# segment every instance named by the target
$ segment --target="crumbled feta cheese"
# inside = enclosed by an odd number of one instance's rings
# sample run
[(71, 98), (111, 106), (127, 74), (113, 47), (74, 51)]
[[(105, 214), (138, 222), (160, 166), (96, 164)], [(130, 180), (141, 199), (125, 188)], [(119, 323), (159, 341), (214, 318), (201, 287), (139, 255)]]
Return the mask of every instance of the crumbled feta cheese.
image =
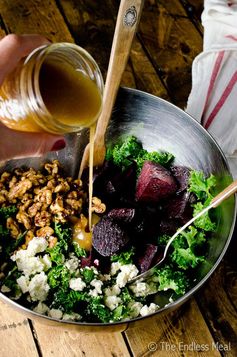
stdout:
[(41, 262), (44, 266), (44, 271), (45, 271), (49, 270), (52, 266), (52, 262), (50, 256), (47, 254), (46, 254), (41, 258), (40, 259)]
[(5, 285), (2, 285), (1, 290), (2, 293), (7, 293), (11, 291), (11, 289)]
[(116, 279), (116, 281), (117, 285), (121, 288), (125, 286), (129, 280), (130, 280), (136, 276), (137, 276), (138, 272), (139, 272), (137, 268), (134, 264), (125, 264), (127, 265), (122, 265), (120, 268), (121, 272), (118, 275)]
[(50, 309), (48, 312), (48, 316), (49, 316), (56, 319), (62, 319), (63, 315), (63, 312), (61, 310), (57, 309)]
[(81, 315), (76, 313), (67, 314), (65, 313), (62, 318), (63, 320), (74, 321), (76, 320), (77, 321), (82, 319)]
[(141, 308), (140, 313), (141, 316), (146, 316), (155, 312), (156, 312), (159, 307), (159, 306), (153, 303), (152, 302), (149, 306), (145, 305)]
[(37, 313), (41, 314), (45, 314), (49, 311), (49, 307), (45, 304), (41, 302), (37, 303), (39, 304), (32, 310), (35, 311)]
[(48, 244), (47, 240), (43, 237), (33, 237), (33, 238), (29, 243), (26, 251), (29, 256), (34, 256), (38, 253), (40, 253), (45, 251), (48, 245)]
[(26, 254), (22, 254), (22, 252), (27, 252), (23, 250), (19, 250), (15, 255), (15, 260), (19, 271), (21, 271), (26, 275), (30, 276), (31, 275), (42, 272), (44, 269), (44, 264), (41, 262), (39, 257), (35, 257), (29, 256)]
[(116, 296), (107, 296), (104, 301), (105, 301), (105, 304), (111, 311), (118, 307), (118, 305), (122, 302), (121, 298), (120, 298)]
[(135, 317), (139, 316), (141, 308), (143, 307), (142, 303), (133, 301), (128, 303), (128, 307), (130, 311), (130, 318), (137, 318)]
[(20, 288), (23, 294), (29, 291), (29, 286), (30, 280), (29, 282), (29, 277), (27, 276), (21, 275), (23, 276), (21, 276), (16, 280), (18, 285)]
[(79, 277), (80, 278), (74, 278), (70, 279), (69, 284), (70, 288), (76, 291), (81, 291), (86, 287), (86, 283)]
[(105, 288), (104, 292), (106, 296), (111, 296), (115, 295), (116, 296), (120, 294), (121, 290), (118, 286), (119, 285), (112, 285), (114, 286)]
[(101, 274), (100, 273), (99, 277), (101, 281), (110, 281), (111, 279), (111, 275), (109, 274), (103, 274), (105, 275)]
[(79, 259), (73, 254), (69, 257), (71, 258), (67, 260), (64, 265), (68, 268), (70, 272), (73, 272), (77, 270), (79, 266)]
[(122, 265), (118, 262), (114, 262), (111, 264), (110, 273), (111, 275), (115, 275), (120, 269)]
[(29, 284), (29, 293), (32, 300), (33, 301), (38, 301), (36, 300), (43, 301), (47, 298), (47, 296), (48, 292), (50, 288), (47, 282), (47, 275), (43, 272), (40, 273), (35, 275), (31, 280)]
[(148, 294), (152, 294), (158, 291), (155, 285), (149, 284), (145, 282), (138, 281), (128, 287), (132, 290), (132, 291), (136, 297), (145, 296), (150, 295)]
[(102, 281), (95, 279), (93, 279), (90, 283), (91, 286), (93, 286), (98, 294), (102, 294), (102, 290), (101, 290), (103, 283)]

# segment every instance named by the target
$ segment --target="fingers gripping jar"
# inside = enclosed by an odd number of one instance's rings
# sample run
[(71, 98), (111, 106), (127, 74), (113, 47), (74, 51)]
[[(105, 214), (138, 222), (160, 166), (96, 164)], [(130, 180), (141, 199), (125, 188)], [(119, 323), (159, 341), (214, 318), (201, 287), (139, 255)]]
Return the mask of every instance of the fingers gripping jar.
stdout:
[(0, 120), (7, 126), (12, 129), (31, 132), (40, 132), (45, 131), (56, 134), (61, 134), (78, 131), (85, 127), (90, 127), (97, 120), (101, 110), (102, 104), (102, 98), (104, 85), (103, 80), (99, 67), (89, 53), (77, 45), (68, 43), (56, 43), (37, 48), (19, 64), (17, 68), (5, 78), (0, 90)]

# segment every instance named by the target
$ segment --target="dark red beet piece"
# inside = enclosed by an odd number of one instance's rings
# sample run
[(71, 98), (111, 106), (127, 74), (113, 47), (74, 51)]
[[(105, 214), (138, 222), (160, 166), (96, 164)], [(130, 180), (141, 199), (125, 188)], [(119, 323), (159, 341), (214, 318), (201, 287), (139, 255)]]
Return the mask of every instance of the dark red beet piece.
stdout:
[(103, 256), (111, 256), (119, 252), (129, 241), (129, 237), (126, 231), (116, 222), (112, 219), (108, 217), (103, 217), (94, 227), (93, 231), (92, 244), (95, 249)]
[(163, 214), (169, 219), (178, 218), (182, 219), (188, 209), (189, 209), (190, 205), (189, 201), (190, 193), (188, 192), (184, 192), (180, 194), (173, 197), (168, 201), (165, 203), (164, 208)]
[(168, 235), (172, 235), (176, 232), (178, 228), (182, 226), (180, 220), (174, 219), (162, 219), (160, 223), (160, 234), (164, 235), (164, 234)]
[(148, 270), (152, 265), (152, 263), (156, 255), (158, 247), (152, 244), (146, 244), (143, 254), (138, 258), (137, 266), (138, 266), (140, 273), (142, 273)]
[(179, 186), (177, 193), (179, 193), (185, 190), (187, 190), (188, 186), (189, 179), (190, 175), (190, 170), (188, 167), (182, 166), (173, 166), (171, 169), (172, 174), (173, 174), (177, 181)]
[(136, 200), (140, 202), (157, 202), (168, 197), (176, 192), (177, 188), (176, 182), (170, 171), (158, 164), (147, 160), (144, 164), (140, 174), (138, 178), (136, 190)]
[(133, 221), (135, 214), (135, 209), (133, 208), (114, 208), (108, 213), (108, 217), (112, 218), (113, 219), (118, 222), (125, 223), (130, 223)]

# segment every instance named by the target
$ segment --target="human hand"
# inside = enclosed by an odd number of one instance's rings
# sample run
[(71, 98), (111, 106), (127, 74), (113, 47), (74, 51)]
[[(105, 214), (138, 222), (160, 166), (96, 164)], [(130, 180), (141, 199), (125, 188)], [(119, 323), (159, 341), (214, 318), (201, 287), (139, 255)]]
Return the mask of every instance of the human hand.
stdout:
[[(55, 151), (64, 148), (66, 144), (63, 136), (56, 135), (45, 133), (31, 133), (16, 131), (8, 128), (0, 123), (0, 134), (1, 138), (0, 143), (0, 161), (8, 160), (12, 158), (33, 157), (40, 156), (49, 151)], [(39, 35), (16, 35), (12, 34), (6, 36), (0, 40), (0, 87), (3, 82), (5, 77), (14, 69), (22, 58), (26, 56), (36, 48), (48, 43), (50, 41)]]

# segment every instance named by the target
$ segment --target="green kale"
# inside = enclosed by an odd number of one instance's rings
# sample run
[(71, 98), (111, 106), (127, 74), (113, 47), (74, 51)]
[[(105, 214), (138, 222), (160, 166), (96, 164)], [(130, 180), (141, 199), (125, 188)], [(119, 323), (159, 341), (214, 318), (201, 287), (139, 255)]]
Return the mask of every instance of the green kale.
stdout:
[(58, 240), (56, 244), (53, 248), (48, 248), (47, 251), (50, 255), (52, 261), (59, 265), (63, 263), (65, 259), (65, 255), (68, 253), (69, 249), (69, 245), (71, 241), (72, 235), (72, 228), (66, 225), (63, 225), (57, 222), (55, 222), (54, 230)]
[(128, 136), (121, 144), (117, 144), (112, 148), (107, 149), (106, 155), (106, 159), (113, 162), (116, 165), (120, 167), (124, 170), (130, 166), (135, 161), (137, 165), (137, 176), (139, 174), (145, 161), (151, 161), (160, 164), (164, 166), (169, 166), (175, 157), (171, 154), (166, 152), (149, 152), (143, 148), (141, 142), (137, 141), (139, 140), (133, 136)]
[(142, 150), (139, 155), (135, 160), (137, 164), (138, 172), (138, 174), (141, 170), (145, 161), (151, 161), (155, 163), (157, 163), (165, 167), (169, 167), (171, 163), (174, 159), (174, 155), (170, 153), (166, 152), (149, 152), (145, 150)]
[(79, 258), (83, 257), (87, 257), (87, 253), (86, 253), (85, 249), (81, 248), (77, 242), (73, 242), (72, 247), (73, 245), (75, 255)]
[[(199, 228), (205, 231), (212, 232), (216, 230), (216, 224), (213, 222), (212, 221), (210, 217), (209, 212), (207, 212), (201, 216), (194, 221), (194, 225), (198, 228)], [(193, 216), (195, 216), (207, 206), (201, 203), (202, 202), (197, 202), (197, 203), (193, 205), (194, 210), (193, 211)]]
[(21, 295), (21, 290), (17, 283), (17, 279), (21, 276), (21, 272), (19, 272), (16, 265), (14, 263), (14, 267), (12, 269), (5, 278), (2, 283), (3, 285), (7, 286), (10, 290), (9, 294), (14, 297)]
[(61, 309), (63, 311), (67, 313), (72, 313), (76, 308), (79, 303), (85, 302), (89, 299), (88, 298), (87, 294), (83, 292), (71, 290), (66, 290), (62, 288), (58, 290), (53, 294), (51, 308)]
[(127, 307), (123, 305), (120, 305), (112, 311), (112, 320), (115, 321), (120, 321), (128, 317), (129, 315), (129, 311), (130, 311)]
[(179, 296), (185, 294), (187, 288), (189, 283), (187, 277), (184, 272), (180, 271), (178, 271), (172, 266), (166, 265), (166, 266), (159, 268), (156, 269), (154, 274), (157, 278), (159, 284), (158, 291), (161, 291), (172, 290)]
[(201, 171), (191, 171), (189, 181), (189, 186), (188, 191), (192, 192), (196, 195), (198, 199), (204, 203), (204, 202), (209, 201), (213, 198), (213, 196), (211, 192), (213, 188), (214, 188), (216, 183), (216, 179), (215, 176), (211, 175), (207, 178), (205, 178), (204, 173)]
[(123, 252), (119, 253), (121, 254), (111, 256), (111, 262), (118, 262), (123, 265), (124, 265), (128, 264), (133, 263), (133, 258), (135, 254), (135, 248), (133, 247), (131, 247), (131, 249), (127, 251)]
[(81, 272), (83, 276), (83, 280), (88, 284), (94, 279), (95, 275), (94, 270), (88, 267), (89, 268), (85, 267), (87, 268), (81, 269)]
[(87, 313), (93, 317), (95, 317), (99, 321), (105, 323), (106, 323), (110, 322), (112, 318), (112, 314), (110, 310), (104, 305), (103, 298), (101, 297), (92, 297), (89, 301), (87, 308)]
[(0, 210), (0, 219), (4, 219), (5, 220), (10, 217), (14, 216), (18, 209), (17, 208), (15, 205), (11, 205), (6, 207), (1, 207)]
[(143, 150), (142, 148), (142, 144), (133, 136), (129, 136), (120, 144), (115, 145), (112, 149), (107, 150), (106, 157), (107, 160), (113, 161), (115, 165), (120, 166), (123, 170), (130, 166), (133, 160), (139, 156), (141, 151)]
[(189, 267), (193, 268), (197, 267), (197, 265), (205, 260), (205, 257), (203, 256), (197, 256), (189, 247), (187, 248), (176, 248), (173, 252), (171, 256), (172, 261), (176, 263), (178, 267), (184, 270), (191, 268)]
[(54, 288), (60, 287), (64, 289), (66, 289), (69, 287), (70, 273), (70, 272), (67, 267), (66, 267), (62, 265), (57, 265), (49, 270), (48, 275), (48, 282), (51, 288), (56, 289)]
[(122, 299), (123, 303), (127, 304), (127, 303), (131, 302), (134, 298), (132, 294), (128, 288), (126, 287), (124, 288), (123, 288), (120, 294), (120, 298)]

